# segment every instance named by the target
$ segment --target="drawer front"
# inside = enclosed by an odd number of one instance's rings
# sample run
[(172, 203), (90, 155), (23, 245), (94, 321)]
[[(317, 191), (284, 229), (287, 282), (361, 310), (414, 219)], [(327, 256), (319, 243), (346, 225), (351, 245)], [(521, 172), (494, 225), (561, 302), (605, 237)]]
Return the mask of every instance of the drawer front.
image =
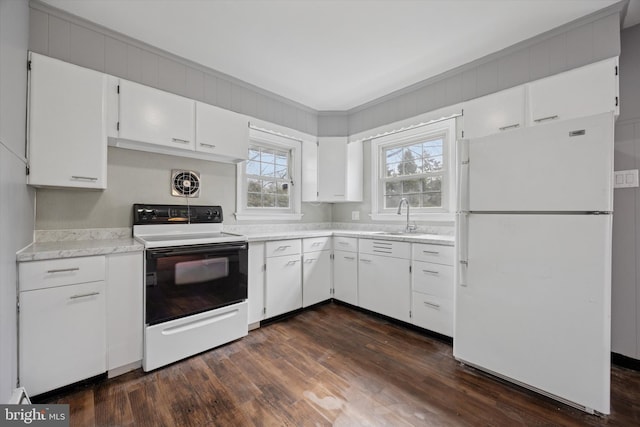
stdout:
[(424, 293), (453, 300), (454, 281), (453, 276), (453, 267), (439, 264), (420, 262), (415, 261), (412, 268), (413, 286), (413, 291)]
[(331, 250), (331, 237), (322, 237), (306, 238), (302, 240), (303, 252), (312, 252), (326, 250)]
[(441, 264), (453, 266), (454, 262), (454, 246), (448, 246), (428, 244), (413, 244), (412, 259), (415, 261), (421, 261)]
[(272, 257), (292, 255), (299, 255), (301, 252), (301, 239), (291, 239), (293, 240), (270, 241), (266, 243), (266, 257)]
[(357, 252), (358, 250), (358, 239), (353, 237), (334, 236), (333, 241), (334, 250), (338, 251)]
[(82, 257), (19, 263), (19, 287), (20, 291), (24, 291), (54, 287), (66, 285), (84, 283), (105, 280), (105, 256), (94, 256), (92, 257)]
[(453, 300), (445, 298), (413, 292), (412, 305), (412, 323), (417, 326), (451, 337), (453, 336)]
[(399, 258), (404, 258), (408, 259), (410, 256), (410, 243), (385, 240), (364, 239), (360, 239), (359, 244), (359, 252), (362, 253), (376, 255), (387, 256)]

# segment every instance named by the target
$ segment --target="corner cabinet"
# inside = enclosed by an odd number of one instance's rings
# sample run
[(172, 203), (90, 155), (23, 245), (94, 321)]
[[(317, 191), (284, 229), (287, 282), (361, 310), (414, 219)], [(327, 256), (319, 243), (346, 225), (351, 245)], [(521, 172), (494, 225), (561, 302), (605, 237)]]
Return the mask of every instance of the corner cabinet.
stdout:
[(119, 139), (135, 141), (175, 148), (195, 150), (194, 126), (196, 101), (139, 84), (120, 79), (119, 88)]
[(106, 99), (107, 75), (34, 53), (29, 53), (30, 62), (28, 104), (28, 157), (29, 167), (28, 184), (33, 186), (102, 189), (107, 188), (107, 164)]
[[(358, 202), (363, 200), (363, 146), (361, 141), (351, 142), (345, 137), (320, 137), (318, 141), (316, 150), (306, 145), (303, 149), (303, 170), (308, 170), (303, 177), (303, 202)], [(317, 179), (313, 179), (312, 173), (317, 170)]]
[(248, 155), (249, 137), (249, 121), (247, 117), (237, 113), (199, 102), (196, 102), (195, 135), (195, 150), (201, 152), (225, 158), (232, 162), (239, 162), (247, 159)]

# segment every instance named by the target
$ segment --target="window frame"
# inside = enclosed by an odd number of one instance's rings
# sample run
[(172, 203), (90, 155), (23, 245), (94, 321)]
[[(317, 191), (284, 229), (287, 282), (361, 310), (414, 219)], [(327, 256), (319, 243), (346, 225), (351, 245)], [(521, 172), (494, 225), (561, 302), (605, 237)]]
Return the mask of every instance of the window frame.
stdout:
[(249, 147), (254, 146), (289, 151), (289, 178), (291, 182), (289, 192), (289, 208), (253, 207), (247, 207), (248, 177), (246, 170), (247, 160), (243, 161), (237, 164), (236, 170), (237, 174), (236, 219), (240, 221), (247, 220), (261, 221), (276, 220), (300, 220), (303, 216), (301, 212), (301, 141), (257, 129), (250, 128), (249, 135)]
[[(386, 179), (386, 170), (382, 170), (385, 163), (383, 156), (384, 150), (393, 147), (404, 146), (435, 139), (443, 138), (443, 166), (441, 190), (442, 196), (442, 206), (426, 208), (411, 207), (411, 219), (427, 221), (451, 221), (455, 219), (456, 178), (455, 169), (456, 119), (452, 118), (426, 125), (371, 139), (371, 200), (372, 208), (370, 216), (373, 220), (394, 221), (406, 221), (406, 217), (397, 215), (397, 207), (384, 208), (384, 183)], [(408, 174), (406, 178), (412, 178)]]

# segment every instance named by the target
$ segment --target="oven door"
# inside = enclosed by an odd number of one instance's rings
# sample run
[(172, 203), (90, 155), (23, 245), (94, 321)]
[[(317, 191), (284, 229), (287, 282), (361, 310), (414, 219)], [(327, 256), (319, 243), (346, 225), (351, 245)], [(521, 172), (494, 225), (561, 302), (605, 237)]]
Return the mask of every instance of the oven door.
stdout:
[(247, 299), (247, 244), (243, 242), (146, 249), (146, 295), (145, 324), (151, 325), (229, 305)]

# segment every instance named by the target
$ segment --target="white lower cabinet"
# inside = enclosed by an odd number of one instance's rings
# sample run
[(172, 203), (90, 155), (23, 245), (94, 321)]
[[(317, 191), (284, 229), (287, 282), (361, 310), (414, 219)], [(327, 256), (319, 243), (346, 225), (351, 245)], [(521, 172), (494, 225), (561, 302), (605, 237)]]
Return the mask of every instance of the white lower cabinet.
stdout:
[(103, 373), (107, 370), (106, 343), (106, 302), (104, 281), (99, 281), (20, 292), (19, 332), (19, 373), (20, 385), (26, 388), (29, 394), (36, 395)]
[(334, 297), (337, 300), (342, 301), (357, 306), (358, 304), (358, 270), (357, 253), (353, 252), (335, 250), (334, 253), (333, 275)]
[(138, 364), (142, 358), (144, 317), (143, 312), (143, 252), (133, 252), (131, 253), (113, 254), (106, 257), (107, 275), (106, 293), (107, 297), (106, 315), (107, 321), (107, 356), (109, 376), (117, 375), (138, 367)]
[(248, 252), (248, 324), (252, 325), (264, 319), (265, 311), (265, 303), (264, 299), (265, 287), (265, 242), (250, 242)]
[(97, 256), (57, 259), (19, 263), (19, 327), (19, 383), (32, 395), (38, 395), (107, 372), (110, 376), (117, 375), (138, 367), (142, 358), (143, 330), (143, 252), (131, 252), (104, 256)]
[[(301, 242), (299, 239), (291, 240), (267, 242), (266, 247), (265, 298), (265, 318), (269, 318), (295, 310), (302, 307), (302, 277)], [(287, 255), (273, 256), (268, 255), (282, 253)]]
[(412, 323), (417, 326), (451, 337), (453, 336), (453, 321), (454, 315), (453, 310), (454, 276), (453, 259), (454, 247), (426, 244), (414, 244), (412, 250), (413, 265), (412, 270)]
[(307, 307), (320, 302), (331, 299), (332, 280), (331, 267), (331, 237), (319, 237), (317, 238), (309, 238), (303, 240), (303, 246), (304, 250), (302, 267), (303, 275), (302, 283), (303, 287), (303, 307)]
[[(359, 252), (358, 273), (358, 298), (359, 306), (378, 313), (406, 322), (410, 322), (411, 297), (410, 280), (410, 260), (408, 259), (363, 253)], [(394, 245), (408, 245), (407, 243), (393, 242)]]

